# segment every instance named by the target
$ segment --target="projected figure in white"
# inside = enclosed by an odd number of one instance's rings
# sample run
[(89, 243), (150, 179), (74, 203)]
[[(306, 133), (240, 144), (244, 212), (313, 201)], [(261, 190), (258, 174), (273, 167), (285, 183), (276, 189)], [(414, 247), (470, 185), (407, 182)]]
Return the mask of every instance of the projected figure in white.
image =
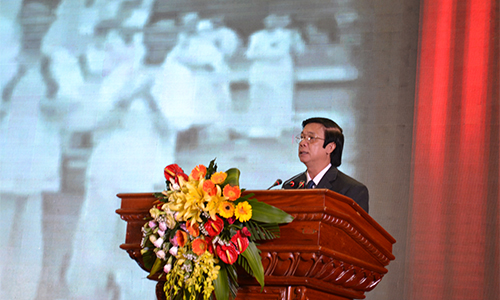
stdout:
[(208, 138), (212, 139), (223, 136), (224, 132), (228, 130), (225, 119), (231, 117), (231, 105), (230, 80), (229, 76), (231, 71), (228, 61), (233, 55), (237, 49), (239, 44), (239, 39), (236, 33), (228, 27), (224, 26), (222, 17), (215, 17), (213, 18), (200, 20), (198, 24), (196, 38), (192, 41), (193, 51), (199, 51), (199, 53), (193, 52), (192, 56), (207, 56), (207, 61), (215, 63), (213, 67), (193, 68), (196, 82), (196, 103), (212, 102), (215, 106), (217, 110), (216, 115), (219, 119), (208, 128)]
[(246, 57), (252, 61), (249, 77), (250, 91), (250, 110), (252, 127), (249, 131), (249, 136), (254, 138), (265, 137), (278, 138), (283, 130), (291, 127), (291, 117), (293, 113), (294, 78), (294, 65), (293, 56), (302, 54), (305, 50), (305, 45), (298, 31), (287, 28), (291, 21), (289, 15), (280, 15), (272, 14), (264, 19), (265, 29), (251, 35)]
[(197, 92), (197, 83), (195, 72), (204, 70), (211, 71), (222, 67), (222, 57), (210, 43), (209, 41), (200, 39), (198, 35), (197, 28), (199, 20), (197, 13), (189, 13), (182, 17), (182, 23), (179, 28), (180, 32), (178, 36), (177, 44), (167, 56), (162, 67), (162, 72), (155, 84), (153, 88), (154, 95), (158, 97), (162, 110), (170, 122), (180, 130), (185, 130), (193, 125), (208, 124), (216, 118), (217, 110), (216, 105), (211, 101), (205, 101), (205, 103), (201, 103), (196, 100)]
[[(86, 195), (78, 227), (75, 234), (74, 251), (68, 271), (68, 281), (72, 295), (82, 299), (154, 299), (154, 283), (146, 280), (135, 286), (130, 284), (128, 278), (132, 272), (136, 278), (144, 277), (144, 272), (129, 262), (129, 258), (116, 246), (123, 242), (125, 226), (121, 220), (115, 218), (114, 211), (120, 202), (115, 196), (118, 190), (126, 192), (157, 190), (164, 187), (163, 180), (156, 175), (163, 170), (163, 166), (174, 160), (175, 143), (170, 140), (171, 135), (165, 119), (150, 91), (156, 75), (156, 68), (146, 68), (143, 64), (145, 53), (142, 28), (146, 19), (141, 24), (135, 17), (135, 21), (125, 19), (120, 22), (119, 27), (109, 29), (101, 23), (100, 41), (89, 55), (90, 69), (102, 75), (97, 103), (99, 120), (93, 130), (96, 145), (88, 163)], [(149, 10), (149, 6), (138, 6), (135, 11)], [(108, 226), (102, 226), (102, 220), (109, 220)], [(138, 15), (122, 11), (120, 15)], [(135, 174), (133, 177), (126, 174)]]
[(34, 66), (39, 66), (43, 81), (46, 87), (46, 98), (53, 98), (56, 94), (58, 89), (58, 85), (52, 77), (49, 71), (50, 61), (50, 56), (42, 52), (41, 45), (46, 34), (55, 19), (55, 10), (61, 1), (50, 1), (46, 3), (24, 0), (18, 17), (18, 21), (21, 26), (21, 48), (18, 57), (18, 67), (16, 72), (3, 88), (2, 93), (2, 102), (9, 102), (14, 92), (22, 78), (25, 77), (30, 68)]

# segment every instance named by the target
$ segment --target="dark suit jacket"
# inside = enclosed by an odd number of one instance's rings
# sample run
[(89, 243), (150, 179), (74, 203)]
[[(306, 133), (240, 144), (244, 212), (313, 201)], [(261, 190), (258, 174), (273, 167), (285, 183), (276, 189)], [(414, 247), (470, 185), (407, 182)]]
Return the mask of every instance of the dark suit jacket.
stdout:
[[(369, 198), (368, 190), (366, 186), (349, 176), (343, 173), (336, 168), (332, 166), (325, 174), (316, 187), (317, 188), (325, 188), (346, 196), (352, 199), (367, 212), (369, 208), (368, 202)], [(294, 189), (299, 188), (300, 183), (302, 182), (302, 186), (306, 184), (307, 178), (306, 171), (291, 178), (283, 183), (282, 188), (285, 189)]]

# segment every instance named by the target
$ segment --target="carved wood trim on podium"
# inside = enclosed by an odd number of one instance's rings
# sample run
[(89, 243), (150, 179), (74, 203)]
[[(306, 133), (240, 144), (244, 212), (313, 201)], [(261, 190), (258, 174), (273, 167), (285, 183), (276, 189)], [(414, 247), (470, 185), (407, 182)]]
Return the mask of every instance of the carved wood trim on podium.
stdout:
[[(262, 292), (259, 284), (243, 271), (239, 273), (240, 288), (237, 299), (283, 300), (328, 299), (365, 299), (364, 293), (373, 290), (387, 272), (386, 266), (395, 258), (392, 253), (392, 245), (397, 241), (350, 198), (325, 189), (302, 190), (245, 191), (245, 194), (253, 193), (257, 199), (280, 208), (295, 217), (294, 221), (281, 227), (281, 238), (270, 241), (261, 242), (259, 246), (265, 273), (265, 286)], [(149, 210), (155, 200), (151, 192), (136, 194), (118, 194), (122, 201), (121, 208), (116, 211), (127, 224), (126, 241), (120, 246), (145, 270), (140, 252), (140, 243), (142, 236), (141, 228), (145, 223), (144, 218), (149, 216)], [(157, 299), (164, 299), (163, 282), (157, 284)]]

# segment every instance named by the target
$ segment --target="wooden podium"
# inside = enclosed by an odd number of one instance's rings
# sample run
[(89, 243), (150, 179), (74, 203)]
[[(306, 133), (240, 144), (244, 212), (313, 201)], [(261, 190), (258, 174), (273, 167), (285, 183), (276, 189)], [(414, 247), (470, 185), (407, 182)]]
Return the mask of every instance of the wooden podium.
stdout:
[[(294, 190), (247, 191), (243, 194), (253, 193), (256, 199), (277, 207), (294, 216), (294, 221), (281, 227), (281, 238), (270, 241), (262, 241), (259, 246), (265, 273), (265, 286), (262, 292), (258, 282), (243, 271), (238, 273), (240, 287), (236, 300), (271, 299), (275, 300), (308, 299), (365, 299), (364, 293), (375, 288), (387, 271), (385, 267), (395, 258), (392, 253), (392, 245), (397, 241), (351, 199), (337, 193), (324, 189)], [(149, 216), (149, 210), (155, 200), (152, 193), (120, 194), (122, 208), (115, 210), (127, 224), (126, 242), (120, 246), (145, 270), (140, 252), (141, 228), (145, 223), (144, 218)], [(156, 292), (158, 299), (166, 299), (163, 290), (163, 282), (159, 281)]]

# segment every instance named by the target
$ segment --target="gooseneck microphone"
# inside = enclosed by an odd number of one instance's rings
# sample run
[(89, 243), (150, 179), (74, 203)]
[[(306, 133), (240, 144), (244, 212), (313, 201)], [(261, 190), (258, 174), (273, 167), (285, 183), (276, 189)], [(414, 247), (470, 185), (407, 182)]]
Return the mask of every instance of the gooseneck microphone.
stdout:
[(266, 190), (269, 190), (276, 186), (280, 185), (281, 183), (282, 185), (282, 181), (281, 179), (277, 179), (273, 184), (274, 185), (272, 185)]

